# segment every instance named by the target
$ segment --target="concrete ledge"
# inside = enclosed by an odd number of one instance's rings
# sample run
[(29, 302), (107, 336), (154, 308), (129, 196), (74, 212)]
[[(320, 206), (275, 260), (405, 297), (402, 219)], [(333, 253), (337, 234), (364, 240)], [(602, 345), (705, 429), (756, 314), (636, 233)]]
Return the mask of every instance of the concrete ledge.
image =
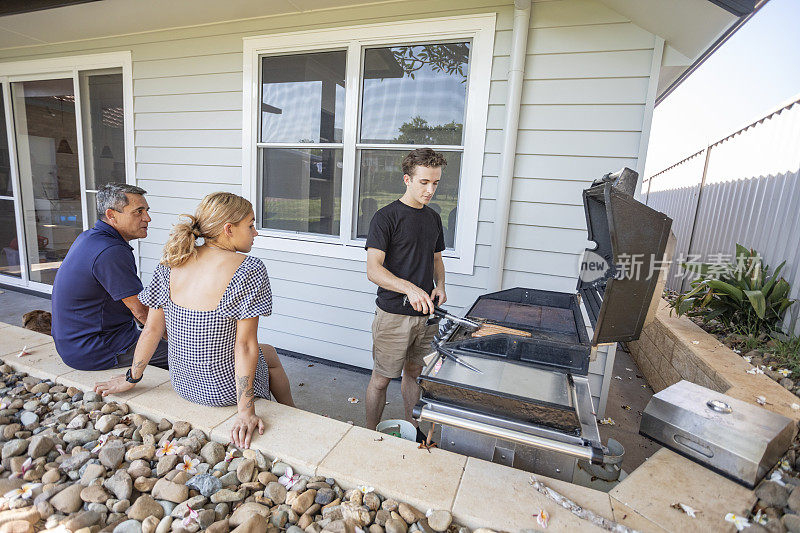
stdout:
[(360, 485), (374, 486), (381, 494), (416, 506), (423, 511), (429, 508), (451, 510), (468, 457), (437, 449), (427, 450), (419, 449), (417, 443), (354, 426), (330, 452), (317, 469), (317, 474), (335, 478), (343, 488), (351, 488)]
[[(540, 530), (534, 514), (543, 509), (552, 517), (547, 531), (601, 531), (603, 530), (569, 513), (556, 503), (540, 493), (530, 484), (531, 474), (524, 471), (469, 457), (453, 507), (453, 512), (467, 527), (476, 528), (489, 524), (498, 529), (509, 531), (524, 529)], [(536, 476), (538, 480), (580, 505), (606, 518), (614, 520), (608, 494), (557, 480)], [(503, 508), (499, 513), (496, 505), (486, 505), (490, 502), (498, 502)]]
[(56, 381), (60, 376), (75, 370), (63, 363), (52, 342), (45, 344), (41, 344), (31, 348), (29, 344), (27, 351), (31, 353), (22, 357), (17, 357), (18, 351), (2, 356), (6, 363), (16, 370), (33, 374), (43, 379), (49, 379)]
[(765, 408), (793, 419), (800, 420), (800, 410), (791, 409), (791, 405), (800, 401), (794, 394), (763, 374), (746, 374), (753, 367), (733, 351), (685, 317), (670, 316), (669, 304), (662, 300), (652, 322), (646, 325), (640, 340), (629, 343), (631, 353), (651, 387), (657, 392), (683, 379), (753, 404), (757, 396), (765, 396), (768, 403)]
[[(124, 374), (125, 369), (114, 369), (110, 370), (90, 371), (75, 370), (59, 376), (56, 381), (65, 386), (73, 386), (82, 390), (92, 390), (97, 382), (106, 381), (116, 376)], [(107, 401), (113, 401), (130, 403), (131, 399), (170, 381), (168, 371), (155, 367), (148, 366), (141, 381), (132, 389), (124, 393), (105, 396)]]
[(648, 532), (665, 533), (670, 530), (662, 528), (621, 502), (612, 499), (611, 504), (613, 509), (615, 521), (637, 531)]
[[(256, 412), (265, 422), (265, 435), (256, 435), (251, 442), (251, 447), (258, 449), (270, 457), (278, 457), (283, 461), (291, 465), (297, 473), (315, 476), (319, 464), (353, 427), (346, 423), (280, 404), (276, 402), (260, 399), (255, 402)], [(232, 408), (232, 416), (213, 429), (210, 436), (213, 440), (226, 443), (230, 441), (230, 431), (235, 421), (236, 409)]]
[[(172, 384), (168, 381), (160, 385), (135, 396), (126, 401), (131, 411), (142, 414), (157, 421), (163, 418), (186, 421), (201, 429), (210, 435), (213, 429), (236, 414), (236, 407), (220, 407), (199, 405), (188, 401), (179, 396), (174, 390)], [(146, 372), (150, 371), (149, 366)]]
[[(616, 520), (632, 528), (648, 531), (734, 531), (734, 525), (724, 522), (724, 516), (730, 512), (746, 515), (757, 500), (754, 492), (718, 474), (697, 465), (666, 448), (662, 448), (652, 456), (609, 493)], [(676, 503), (683, 503), (699, 511), (695, 519), (670, 506)]]

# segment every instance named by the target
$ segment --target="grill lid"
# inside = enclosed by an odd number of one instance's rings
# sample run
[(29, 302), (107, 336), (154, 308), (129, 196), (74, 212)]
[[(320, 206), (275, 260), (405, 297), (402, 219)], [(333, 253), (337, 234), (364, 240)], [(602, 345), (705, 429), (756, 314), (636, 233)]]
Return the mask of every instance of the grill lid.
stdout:
[(577, 288), (583, 299), (594, 330), (592, 344), (638, 340), (646, 315), (652, 301), (658, 281), (658, 268), (662, 263), (671, 229), (672, 219), (634, 199), (633, 195), (639, 174), (627, 167), (615, 174), (608, 174), (582, 193), (589, 239), (597, 244), (596, 249), (585, 249)]

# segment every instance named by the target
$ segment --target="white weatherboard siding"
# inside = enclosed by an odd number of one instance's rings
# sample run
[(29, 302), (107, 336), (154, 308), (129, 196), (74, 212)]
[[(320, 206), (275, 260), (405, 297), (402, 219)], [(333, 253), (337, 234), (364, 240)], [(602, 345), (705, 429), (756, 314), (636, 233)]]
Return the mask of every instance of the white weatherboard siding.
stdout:
[[(636, 168), (643, 124), (655, 37), (612, 10), (590, 0), (534, 3), (526, 62), (505, 266), (504, 286), (525, 286), (564, 291), (575, 290), (578, 258), (587, 244), (581, 192), (592, 180), (624, 166)], [(506, 83), (498, 76), (507, 69), (509, 45), (496, 48), (494, 93), (490, 103), (484, 175), (497, 175), (500, 157), (491, 155), (501, 147)], [(510, 32), (499, 31), (497, 42), (510, 43)]]
[[(488, 0), (412, 1), (271, 17), (112, 38), (0, 51), (0, 61), (122, 50), (132, 51), (136, 173), (138, 184), (147, 189), (153, 217), (150, 233), (140, 246), (143, 281), (149, 281), (170, 228), (179, 213), (191, 213), (203, 195), (218, 190), (242, 192), (242, 37), (397, 20), (410, 20), (476, 13), (497, 13), (474, 273), (447, 275), (448, 307), (461, 313), (487, 288), (490, 259), (497, 251), (491, 244), (510, 51), (513, 5)], [(503, 286), (522, 286), (562, 291), (575, 290), (578, 255), (587, 244), (580, 192), (593, 179), (625, 165), (636, 168), (655, 37), (598, 2), (590, 0), (557, 0), (534, 3), (528, 45)], [(253, 254), (265, 260), (275, 293), (274, 315), (260, 321), (259, 339), (281, 348), (363, 367), (371, 367), (371, 332), (375, 288), (366, 278), (364, 261), (254, 249)], [(602, 353), (591, 365), (591, 387), (596, 397), (600, 394), (605, 357)]]

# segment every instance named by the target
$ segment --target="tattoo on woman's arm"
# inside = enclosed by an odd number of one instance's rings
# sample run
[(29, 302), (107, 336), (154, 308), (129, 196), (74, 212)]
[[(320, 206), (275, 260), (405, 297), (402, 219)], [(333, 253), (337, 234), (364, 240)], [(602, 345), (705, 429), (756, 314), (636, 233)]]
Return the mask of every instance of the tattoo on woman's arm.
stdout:
[(244, 376), (236, 376), (237, 403), (240, 401), (247, 387), (248, 382), (250, 377), (246, 375)]
[(252, 386), (245, 390), (245, 397), (249, 398), (248, 403), (247, 401), (246, 407), (249, 408), (253, 407), (254, 403), (254, 386)]
[(249, 400), (245, 405), (246, 408), (251, 408), (254, 404), (254, 386), (248, 386), (250, 379), (249, 374), (244, 376), (236, 376), (237, 404), (243, 397)]

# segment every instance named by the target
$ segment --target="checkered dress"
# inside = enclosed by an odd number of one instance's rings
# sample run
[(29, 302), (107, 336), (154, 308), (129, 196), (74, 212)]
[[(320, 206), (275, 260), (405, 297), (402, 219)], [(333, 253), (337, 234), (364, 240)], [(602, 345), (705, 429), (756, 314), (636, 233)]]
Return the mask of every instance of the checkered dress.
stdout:
[[(162, 264), (158, 265), (151, 282), (137, 297), (142, 303), (151, 308), (164, 308), (168, 338), (168, 363), (172, 385), (178, 394), (189, 401), (203, 405), (224, 406), (236, 405), (234, 350), (237, 326), (237, 320), (263, 315), (270, 315), (272, 310), (272, 294), (266, 268), (261, 260), (248, 255), (235, 272), (216, 309), (212, 311), (201, 311), (184, 308), (171, 301), (169, 289), (170, 268)], [(256, 396), (270, 399), (268, 366), (260, 348), (254, 384)]]

